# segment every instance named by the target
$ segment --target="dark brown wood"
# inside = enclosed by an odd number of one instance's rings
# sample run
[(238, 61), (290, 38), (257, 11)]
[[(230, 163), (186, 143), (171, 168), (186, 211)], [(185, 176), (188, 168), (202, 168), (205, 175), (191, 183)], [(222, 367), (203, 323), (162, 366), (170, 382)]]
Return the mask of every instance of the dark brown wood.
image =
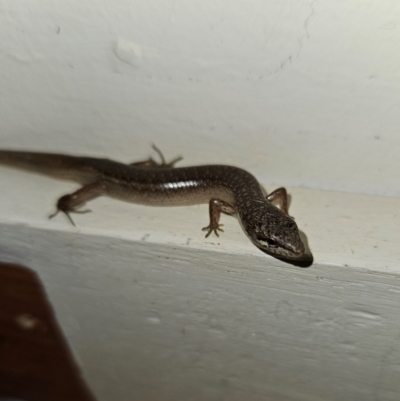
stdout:
[(19, 398), (30, 401), (95, 401), (83, 381), (54, 317), (54, 314), (41, 284), (36, 274), (31, 270), (21, 266), (0, 263), (0, 397)]

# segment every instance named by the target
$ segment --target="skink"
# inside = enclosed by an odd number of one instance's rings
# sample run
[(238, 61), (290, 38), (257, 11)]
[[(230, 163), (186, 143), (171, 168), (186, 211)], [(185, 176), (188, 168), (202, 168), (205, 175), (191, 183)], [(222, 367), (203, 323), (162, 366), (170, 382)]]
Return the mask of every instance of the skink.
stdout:
[[(218, 231), (223, 231), (219, 222), (221, 212), (236, 216), (243, 230), (253, 244), (263, 251), (277, 258), (303, 266), (311, 265), (313, 258), (300, 237), (298, 228), (294, 220), (288, 214), (288, 206), (286, 188), (279, 188), (266, 196), (262, 188), (254, 176), (245, 170), (236, 167), (224, 165), (206, 165), (178, 168), (173, 167), (179, 159), (166, 163), (161, 153), (156, 147), (163, 162), (157, 163), (151, 157), (147, 160), (130, 164), (125, 164), (107, 159), (87, 157), (78, 157), (58, 154), (27, 152), (7, 150), (0, 150), (0, 164), (37, 172), (60, 179), (68, 179), (79, 183), (83, 186), (74, 193), (62, 196), (57, 203), (57, 210), (66, 214), (73, 224), (70, 213), (83, 213), (80, 209), (87, 201), (103, 195), (122, 200), (145, 205), (163, 205), (170, 206), (209, 203), (210, 224), (202, 230), (207, 231), (206, 238), (213, 232), (219, 237)], [(274, 206), (273, 201), (278, 201), (280, 208)]]

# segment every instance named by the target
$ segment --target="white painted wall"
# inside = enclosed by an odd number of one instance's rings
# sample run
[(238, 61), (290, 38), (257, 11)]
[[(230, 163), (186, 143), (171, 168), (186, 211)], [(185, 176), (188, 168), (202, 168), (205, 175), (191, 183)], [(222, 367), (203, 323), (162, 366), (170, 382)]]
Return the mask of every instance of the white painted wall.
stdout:
[(400, 54), (398, 50), (400, 3), (396, 0), (307, 1), (215, 0), (174, 1), (94, 0), (61, 2), (54, 0), (4, 0), (0, 5), (0, 48), (2, 101), (0, 113), (0, 132), (2, 145), (108, 155), (126, 160), (147, 155), (150, 142), (157, 142), (167, 155), (184, 154), (188, 164), (208, 162), (236, 163), (249, 169), (262, 179), (287, 185), (396, 196), (400, 196), (400, 186), (398, 182), (400, 138)]
[(267, 399), (302, 400), (397, 400), (400, 389), (399, 249), (400, 93), (400, 4), (397, 0), (332, 2), (328, 1), (175, 1), (95, 0), (61, 2), (54, 0), (5, 0), (0, 3), (0, 147), (87, 154), (129, 161), (147, 158), (153, 141), (169, 156), (185, 155), (184, 164), (217, 163), (236, 164), (254, 173), (269, 190), (284, 184), (292, 195), (291, 212), (308, 237), (316, 262), (308, 271), (288, 266), (260, 253), (246, 239), (235, 220), (224, 217), (226, 231), (220, 239), (204, 239), (200, 229), (208, 219), (206, 206), (166, 209), (148, 208), (101, 199), (90, 205), (95, 213), (77, 217), (78, 230), (61, 219), (46, 220), (58, 196), (74, 190), (77, 186), (0, 167), (0, 259), (25, 264), (38, 271), (89, 384), (101, 401), (120, 399), (167, 400)]

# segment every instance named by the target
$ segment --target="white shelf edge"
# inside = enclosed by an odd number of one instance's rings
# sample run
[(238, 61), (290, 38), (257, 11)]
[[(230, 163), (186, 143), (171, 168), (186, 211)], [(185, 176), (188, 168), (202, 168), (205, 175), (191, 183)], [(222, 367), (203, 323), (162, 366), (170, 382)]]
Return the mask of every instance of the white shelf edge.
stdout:
[[(169, 244), (213, 251), (220, 251), (234, 254), (265, 255), (248, 241), (235, 219), (228, 216), (222, 216), (226, 231), (218, 238), (214, 236), (205, 239), (201, 228), (207, 224), (208, 218), (207, 204), (184, 207), (148, 207), (120, 202), (107, 198), (100, 198), (89, 203), (93, 213), (73, 216), (78, 227), (72, 227), (62, 215), (48, 221), (47, 217), (54, 209), (54, 205), (59, 196), (74, 190), (78, 186), (73, 183), (58, 181), (37, 175), (5, 168), (0, 168), (0, 184), (3, 190), (0, 199), (0, 225), (25, 225), (50, 231), (71, 232), (79, 232), (88, 236), (105, 236), (119, 238), (131, 241), (145, 241), (156, 244)], [(291, 198), (290, 214), (294, 216), (299, 227), (307, 236), (316, 265), (332, 265), (359, 268), (384, 273), (400, 274), (400, 253), (397, 242), (400, 237), (400, 226), (399, 222), (400, 198), (395, 198), (288, 187)], [(267, 189), (271, 190), (278, 185), (264, 185)]]

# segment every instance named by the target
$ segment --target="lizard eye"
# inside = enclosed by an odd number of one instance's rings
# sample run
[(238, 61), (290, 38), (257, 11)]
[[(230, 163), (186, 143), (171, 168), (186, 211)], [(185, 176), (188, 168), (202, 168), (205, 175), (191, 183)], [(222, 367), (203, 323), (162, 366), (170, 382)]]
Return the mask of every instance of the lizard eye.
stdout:
[(262, 242), (264, 242), (268, 244), (268, 246), (272, 248), (277, 246), (277, 242), (274, 240), (270, 238), (264, 237), (259, 237), (258, 239)]

